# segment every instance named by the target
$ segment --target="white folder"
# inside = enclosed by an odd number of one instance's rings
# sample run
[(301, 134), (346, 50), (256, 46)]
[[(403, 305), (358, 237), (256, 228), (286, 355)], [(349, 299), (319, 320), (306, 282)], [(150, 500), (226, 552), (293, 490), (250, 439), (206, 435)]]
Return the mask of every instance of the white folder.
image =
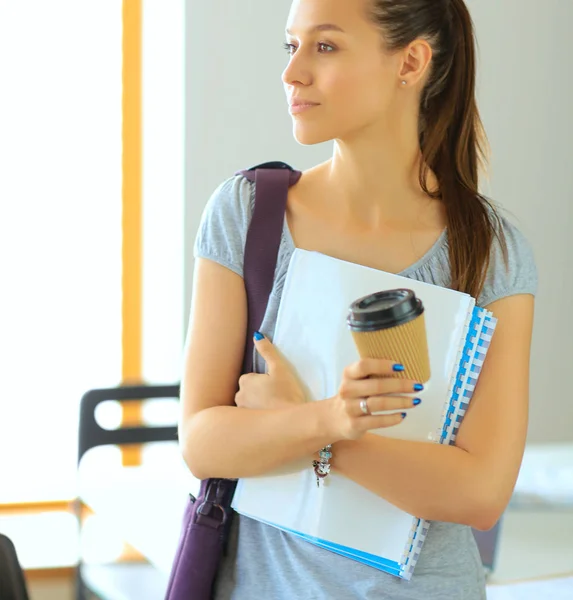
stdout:
[[(495, 327), (495, 320), (490, 313), (475, 306), (475, 300), (466, 294), (336, 259), (319, 253), (296, 249), (291, 259), (284, 285), (273, 342), (294, 368), (305, 386), (309, 401), (319, 401), (336, 395), (345, 366), (358, 360), (359, 356), (346, 322), (349, 306), (358, 298), (384, 290), (403, 288), (412, 289), (424, 305), (432, 377), (422, 392), (411, 395), (422, 398), (421, 405), (408, 411), (408, 417), (397, 426), (374, 431), (380, 435), (407, 440), (451, 444), (469, 403)], [(429, 527), (428, 523), (405, 512), (350, 480), (333, 472), (327, 477), (325, 485), (318, 486), (311, 462), (296, 468), (259, 477), (239, 480), (232, 506), (237, 512), (297, 535), (319, 546), (403, 578), (410, 580)]]

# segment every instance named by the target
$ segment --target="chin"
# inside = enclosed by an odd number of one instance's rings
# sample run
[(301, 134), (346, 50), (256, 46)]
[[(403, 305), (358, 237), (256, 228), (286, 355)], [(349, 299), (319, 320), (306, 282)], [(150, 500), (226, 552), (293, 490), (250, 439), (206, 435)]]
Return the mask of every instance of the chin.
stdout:
[(310, 124), (303, 124), (295, 122), (293, 126), (293, 134), (295, 139), (299, 144), (307, 146), (314, 145), (330, 141), (335, 138), (334, 132), (322, 127), (313, 126)]

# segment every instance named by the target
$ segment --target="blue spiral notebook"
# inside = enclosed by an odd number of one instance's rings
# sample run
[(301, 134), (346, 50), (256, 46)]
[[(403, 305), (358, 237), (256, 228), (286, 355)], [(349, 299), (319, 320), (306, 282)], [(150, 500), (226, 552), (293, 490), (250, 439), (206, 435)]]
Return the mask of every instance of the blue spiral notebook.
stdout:
[[(375, 292), (399, 288), (411, 288), (423, 302), (432, 375), (423, 392), (417, 394), (422, 400), (421, 406), (409, 411), (408, 417), (396, 427), (378, 430), (371, 433), (400, 439), (452, 445), (470, 402), (497, 323), (491, 313), (478, 307), (469, 295), (340, 260), (318, 253), (296, 249), (291, 258), (284, 285), (273, 342), (296, 371), (305, 387), (308, 401), (318, 401), (336, 395), (345, 366), (360, 359), (346, 323), (348, 307), (356, 299)], [(285, 467), (266, 476), (239, 480), (232, 507), (239, 513), (300, 537), (320, 547), (407, 580), (411, 579), (430, 526), (428, 522), (407, 513), (350, 480), (334, 473), (318, 488), (312, 466), (307, 461)]]

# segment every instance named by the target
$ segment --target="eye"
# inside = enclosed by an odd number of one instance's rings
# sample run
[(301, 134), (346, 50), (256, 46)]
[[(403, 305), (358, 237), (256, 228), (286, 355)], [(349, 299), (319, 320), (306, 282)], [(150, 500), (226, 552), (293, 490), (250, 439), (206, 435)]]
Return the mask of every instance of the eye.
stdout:
[[(333, 53), (336, 49), (332, 45), (325, 43), (318, 43), (317, 46), (320, 53)], [(287, 53), (292, 56), (296, 52), (297, 48), (294, 44), (284, 43), (283, 46)]]
[(326, 43), (320, 43), (318, 44), (319, 50), (320, 52), (325, 53), (330, 53), (334, 51), (335, 49), (334, 47)]

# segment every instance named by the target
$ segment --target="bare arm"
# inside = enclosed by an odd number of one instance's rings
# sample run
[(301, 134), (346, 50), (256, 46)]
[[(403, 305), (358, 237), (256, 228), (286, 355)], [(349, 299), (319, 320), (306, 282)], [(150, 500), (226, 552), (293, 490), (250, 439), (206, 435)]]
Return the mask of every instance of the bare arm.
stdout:
[(501, 299), (489, 307), (499, 319), (498, 325), (471, 404), (458, 434), (455, 447), (396, 440), (368, 434), (356, 441), (343, 441), (336, 444), (332, 463), (334, 469), (409, 513), (425, 519), (467, 524), (479, 529), (489, 529), (497, 522), (510, 499), (518, 474), (524, 450), (528, 422), (529, 366), (534, 303), (532, 295), (522, 295)]
[(233, 407), (216, 407), (204, 410), (191, 419), (186, 428), (183, 455), (192, 473), (199, 479), (214, 477), (233, 478), (253, 477), (268, 473), (280, 467), (306, 457), (310, 467), (313, 454), (330, 442), (325, 423), (328, 414), (322, 401), (278, 410), (255, 410)]
[(414, 406), (413, 398), (396, 395), (411, 390), (415, 382), (387, 378), (394, 366), (393, 361), (362, 361), (345, 369), (338, 396), (318, 402), (306, 402), (305, 393), (295, 372), (269, 340), (256, 340), (257, 351), (267, 363), (267, 374), (251, 374), (240, 377), (246, 331), (246, 300), (243, 280), (233, 272), (211, 261), (199, 259), (195, 275), (193, 307), (185, 353), (185, 363), (182, 384), (179, 436), (182, 453), (191, 472), (200, 479), (213, 477), (238, 478), (262, 475), (284, 466), (300, 468), (299, 459), (307, 459), (309, 467), (319, 448), (343, 439), (357, 439), (369, 430), (393, 426), (402, 421), (401, 413), (364, 417), (358, 405), (363, 395), (392, 394), (378, 398), (370, 398), (371, 407), (386, 411), (410, 409)]
[(182, 454), (192, 473), (200, 479), (212, 477), (240, 478), (262, 474), (306, 456), (310, 457), (321, 448), (332, 441), (332, 428), (328, 427), (328, 405), (322, 402), (294, 405), (278, 410), (252, 410), (235, 407), (234, 401), (242, 364), (247, 324), (247, 305), (243, 278), (217, 263), (203, 259), (197, 259), (194, 277), (194, 290), (189, 329), (185, 348), (181, 394), (181, 413), (179, 423), (179, 437)]

